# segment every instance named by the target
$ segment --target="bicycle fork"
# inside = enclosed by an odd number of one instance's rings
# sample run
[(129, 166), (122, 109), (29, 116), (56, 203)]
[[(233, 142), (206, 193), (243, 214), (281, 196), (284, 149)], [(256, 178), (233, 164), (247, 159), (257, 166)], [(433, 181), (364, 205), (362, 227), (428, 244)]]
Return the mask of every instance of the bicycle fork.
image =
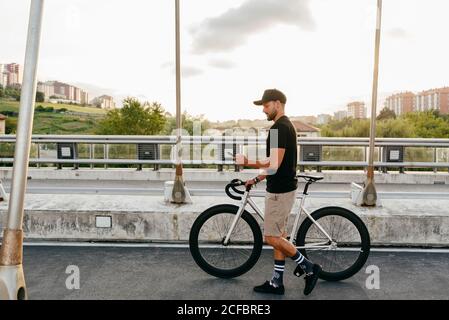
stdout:
[(249, 192), (245, 191), (244, 195), (242, 197), (241, 203), (239, 209), (236, 214), (234, 219), (233, 220), (230, 228), (228, 231), (223, 243), (224, 246), (228, 245), (231, 235), (235, 228), (239, 219), (240, 219), (247, 204), (249, 203), (250, 205), (261, 218), (263, 219), (263, 215), (258, 209), (253, 202), (249, 197)]

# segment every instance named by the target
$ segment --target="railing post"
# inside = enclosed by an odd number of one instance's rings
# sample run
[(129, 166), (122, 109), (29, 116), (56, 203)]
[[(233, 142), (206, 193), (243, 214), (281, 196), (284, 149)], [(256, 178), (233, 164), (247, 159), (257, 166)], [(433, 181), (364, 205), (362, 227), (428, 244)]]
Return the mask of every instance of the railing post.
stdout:
[[(158, 143), (155, 144), (156, 156), (157, 160), (162, 160), (160, 159), (161, 157), (161, 151), (160, 144)], [(160, 166), (158, 165), (160, 164), (154, 164), (154, 171), (158, 171)]]
[[(435, 146), (434, 150), (434, 154), (433, 161), (435, 163), (437, 163), (437, 149)], [(434, 167), (434, 173), (437, 173), (438, 172), (438, 168), (436, 167)]]
[[(387, 162), (387, 155), (386, 148), (387, 147), (383, 146), (379, 148), (380, 158), (382, 161), (383, 162)], [(388, 171), (387, 167), (385, 166), (380, 168), (382, 173), (386, 174)]]
[[(221, 138), (221, 142), (219, 143), (217, 143), (217, 147), (216, 149), (218, 154), (215, 157), (217, 160), (223, 162), (225, 159), (225, 133), (222, 133)], [(224, 165), (222, 164), (218, 164), (218, 172), (222, 172), (224, 167)]]
[[(108, 145), (106, 142), (103, 147), (104, 149), (104, 159), (107, 160), (109, 159), (108, 154), (109, 150)], [(107, 163), (105, 163), (104, 166), (105, 169), (109, 168), (108, 167)]]
[[(234, 136), (233, 138), (232, 147), (233, 153), (234, 155), (241, 152), (239, 152), (240, 148), (239, 150), (240, 146), (234, 141), (236, 140)], [(234, 171), (236, 172), (240, 172), (240, 166), (235, 164), (234, 167)], [(243, 146), (245, 144), (244, 142)], [(256, 147), (257, 149), (257, 146)]]
[[(299, 142), (299, 148), (298, 153), (299, 151), (299, 157), (298, 157), (300, 161), (303, 161), (303, 156), (302, 158), (303, 150), (302, 152), (303, 147)], [(304, 173), (305, 171), (305, 167), (304, 165), (300, 165), (299, 167), (300, 171), (300, 173)]]
[[(78, 143), (74, 143), (73, 146), (74, 155), (74, 159), (78, 159)], [(74, 163), (74, 170), (78, 170), (79, 169), (79, 165), (78, 163)]]
[[(93, 158), (93, 152), (94, 146), (93, 144), (89, 144), (89, 160), (92, 160)], [(90, 168), (93, 169), (94, 165), (93, 163), (90, 163)]]
[[(36, 143), (37, 149), (37, 159), (40, 159), (40, 144), (38, 143)], [(39, 161), (37, 164), (37, 168), (39, 169), (41, 165), (40, 165)]]

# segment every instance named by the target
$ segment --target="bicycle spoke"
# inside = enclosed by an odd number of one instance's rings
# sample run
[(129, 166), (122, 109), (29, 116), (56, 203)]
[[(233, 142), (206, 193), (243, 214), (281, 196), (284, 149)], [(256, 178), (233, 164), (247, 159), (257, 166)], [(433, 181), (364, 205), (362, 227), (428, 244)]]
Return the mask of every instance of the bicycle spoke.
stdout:
[[(207, 239), (207, 244), (202, 242), (198, 244), (199, 250), (202, 257), (210, 265), (220, 269), (232, 269), (238, 267), (248, 260), (253, 250), (252, 246), (254, 241), (251, 229), (245, 220), (239, 219), (231, 235), (230, 240), (227, 246), (223, 246), (223, 241), (227, 235), (234, 219), (236, 215), (223, 213), (215, 215), (205, 222), (201, 229), (199, 239)], [(251, 244), (248, 248), (242, 247), (246, 244)], [(214, 243), (217, 248), (213, 248)]]
[[(327, 242), (328, 240), (320, 229), (316, 225), (312, 223), (307, 231), (304, 242), (306, 252), (310, 260), (321, 265), (324, 271), (332, 273), (341, 272), (351, 267), (358, 258), (361, 251), (361, 238), (358, 229), (350, 220), (343, 216), (337, 215), (329, 214), (317, 219), (317, 221), (325, 231), (326, 230), (336, 245), (328, 248), (319, 248), (307, 247), (308, 244), (313, 245), (314, 243)], [(351, 250), (344, 250), (345, 248)]]

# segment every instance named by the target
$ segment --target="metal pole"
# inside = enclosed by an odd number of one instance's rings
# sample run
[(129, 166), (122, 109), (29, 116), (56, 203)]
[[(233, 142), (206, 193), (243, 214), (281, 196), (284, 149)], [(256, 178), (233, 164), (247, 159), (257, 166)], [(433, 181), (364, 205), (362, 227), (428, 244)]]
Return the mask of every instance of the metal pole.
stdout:
[(182, 161), (181, 152), (182, 152), (181, 147), (182, 120), (181, 117), (181, 70), (180, 47), (180, 7), (179, 0), (175, 0), (175, 29), (176, 51), (176, 116), (177, 132), (176, 155), (176, 171), (175, 180), (173, 185), (172, 196), (172, 202), (180, 204), (186, 202), (186, 190), (183, 179)]
[(375, 55), (373, 79), (372, 99), (371, 110), (371, 119), (370, 136), (368, 161), (367, 178), (363, 192), (363, 205), (370, 206), (375, 206), (377, 201), (377, 194), (374, 182), (374, 151), (375, 147), (376, 125), (377, 92), (378, 88), (378, 76), (380, 43), (381, 27), (382, 4), (382, 0), (377, 0), (377, 17), (376, 26), (375, 49)]
[(2, 246), (0, 252), (0, 298), (5, 299), (26, 299), (27, 296), (22, 264), (23, 240), (23, 232), (22, 228), (24, 209), (24, 198), (26, 190), (27, 177), (33, 120), (36, 89), (37, 65), (39, 53), (39, 46), (41, 35), (41, 29), (43, 12), (44, 0), (32, 0), (31, 4), (28, 31), (24, 70), (24, 75), (21, 95), (15, 151), (10, 199)]
[[(181, 131), (182, 127), (181, 108), (181, 74), (180, 43), (180, 25), (179, 0), (175, 0), (175, 22), (176, 58), (176, 114), (177, 136), (177, 147), (180, 147), (181, 143)], [(180, 155), (178, 151), (176, 159), (178, 164), (180, 160)]]

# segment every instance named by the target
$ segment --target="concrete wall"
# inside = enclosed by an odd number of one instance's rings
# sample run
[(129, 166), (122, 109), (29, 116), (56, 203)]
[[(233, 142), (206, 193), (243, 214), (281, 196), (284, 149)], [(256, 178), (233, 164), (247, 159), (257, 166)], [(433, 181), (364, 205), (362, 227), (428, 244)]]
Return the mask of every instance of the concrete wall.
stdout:
[[(24, 227), (26, 240), (102, 241), (136, 241), (140, 242), (161, 241), (187, 242), (194, 219), (206, 208), (219, 203), (232, 203), (227, 197), (193, 197), (194, 204), (181, 206), (164, 203), (162, 197), (138, 196), (131, 196), (119, 198), (113, 196), (53, 195), (40, 195), (28, 194), (25, 208)], [(353, 206), (348, 199), (329, 199), (309, 198), (306, 207), (311, 211), (324, 206), (333, 205), (345, 207), (353, 211), (363, 219), (368, 227), (373, 245), (381, 245), (439, 247), (449, 247), (449, 200), (424, 201), (420, 200), (383, 200), (378, 208), (362, 208)], [(109, 216), (113, 219), (111, 228), (96, 228), (95, 216)], [(3, 202), (0, 206), (0, 212), (3, 221), (8, 207)], [(263, 198), (256, 198), (256, 202), (263, 211)], [(291, 212), (297, 212), (297, 203)], [(291, 215), (290, 224), (294, 221)]]

